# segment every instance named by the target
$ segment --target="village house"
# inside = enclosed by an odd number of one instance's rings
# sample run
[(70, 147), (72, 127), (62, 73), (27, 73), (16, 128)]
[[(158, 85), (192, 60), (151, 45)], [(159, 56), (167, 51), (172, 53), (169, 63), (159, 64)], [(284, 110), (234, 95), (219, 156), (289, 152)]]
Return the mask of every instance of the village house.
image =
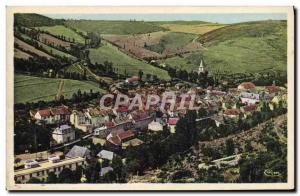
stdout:
[(280, 87), (273, 85), (271, 86), (266, 86), (262, 94), (263, 94), (263, 96), (264, 100), (269, 101), (270, 101), (275, 97), (280, 95), (281, 94), (281, 90)]
[(109, 151), (105, 150), (101, 150), (97, 155), (98, 158), (99, 156), (99, 159), (108, 160), (108, 161), (112, 161), (114, 157), (114, 152)]
[(131, 121), (130, 117), (126, 116), (127, 117), (117, 117), (113, 119), (114, 125), (115, 125), (114, 128), (111, 128), (111, 132), (117, 132), (121, 130), (127, 130), (132, 128), (132, 119)]
[(55, 161), (48, 159), (50, 160), (39, 162), (35, 161), (35, 160), (30, 162), (32, 162), (31, 166), (24, 169), (22, 169), (14, 171), (14, 177), (17, 183), (24, 183), (28, 182), (31, 178), (36, 178), (44, 182), (46, 181), (50, 172), (54, 172), (55, 175), (58, 176), (64, 168), (68, 168), (74, 171), (78, 168), (77, 167), (86, 165), (86, 163), (85, 158), (79, 157), (72, 157), (74, 158), (70, 158), (60, 159)]
[(175, 126), (176, 128), (177, 121), (178, 123), (179, 118), (169, 118), (168, 123), (167, 122), (169, 129), (170, 127), (170, 132), (173, 133), (177, 132), (176, 131)]
[(115, 135), (119, 132), (124, 131), (122, 130), (127, 130), (132, 128), (132, 121), (127, 117), (118, 117), (109, 122), (104, 123), (104, 125), (95, 129), (94, 131), (94, 135), (102, 138), (106, 138), (109, 134)]
[(278, 95), (281, 90), (280, 87), (273, 85), (269, 86), (266, 86), (265, 89), (268, 94), (274, 94), (274, 96)]
[(138, 83), (140, 79), (140, 78), (136, 76), (132, 76), (132, 77), (126, 79), (125, 81), (126, 83), (134, 86), (138, 85)]
[(104, 146), (106, 143), (106, 138), (102, 138), (97, 136), (93, 136), (92, 139), (93, 144), (98, 145), (96, 144), (101, 144), (99, 145)]
[(35, 119), (39, 121), (45, 122), (47, 124), (56, 124), (69, 122), (70, 114), (70, 112), (67, 106), (62, 105), (57, 107), (44, 109), (35, 111), (30, 111), (30, 115)]
[(252, 115), (253, 112), (256, 111), (257, 107), (255, 104), (251, 104), (253, 105), (248, 105), (241, 108), (241, 112), (244, 114), (244, 118), (246, 118), (248, 116)]
[(86, 114), (80, 111), (77, 111), (75, 110), (71, 113), (70, 118), (70, 123), (75, 126), (74, 127), (83, 131), (84, 132), (91, 132), (92, 130), (92, 124), (91, 124), (89, 119)]
[(141, 112), (134, 114), (130, 114), (130, 117), (128, 118), (132, 119), (132, 123), (135, 129), (144, 130), (146, 130), (148, 127), (148, 125), (153, 119), (154, 118), (153, 115), (149, 115), (145, 112)]
[(148, 130), (155, 132), (158, 132), (163, 130), (163, 126), (160, 122), (156, 121), (152, 121), (152, 122), (148, 124)]
[(102, 125), (110, 120), (110, 117), (109, 117), (112, 113), (112, 111), (110, 110), (101, 110), (101, 109), (97, 107), (95, 108), (89, 108), (85, 110), (85, 114), (88, 118), (89, 119), (92, 126), (93, 127), (98, 127)]
[(128, 107), (126, 106), (121, 106), (116, 109), (113, 109), (113, 112), (115, 116), (125, 117), (129, 112)]
[(144, 142), (140, 140), (136, 138), (135, 139), (135, 135), (133, 131), (129, 130), (128, 131), (124, 131), (120, 132), (114, 136), (110, 135), (109, 135), (107, 139), (110, 143), (111, 144), (115, 147), (122, 147), (120, 148), (125, 149), (130, 146), (137, 146), (142, 144)]
[(240, 112), (240, 110), (238, 109), (227, 109), (224, 113), (224, 117), (227, 117), (231, 119), (235, 119), (239, 118)]
[(101, 168), (101, 171), (99, 173), (100, 177), (102, 177), (106, 175), (108, 173), (114, 170), (112, 169), (114, 168), (107, 166), (109, 167), (105, 167)]
[(240, 98), (242, 103), (245, 104), (251, 105), (260, 102), (260, 95), (258, 93), (242, 92), (241, 91)]
[(74, 145), (76, 146), (73, 146), (71, 150), (66, 154), (66, 157), (71, 158), (78, 157), (90, 159), (91, 157), (90, 150), (88, 148), (80, 146)]
[[(98, 137), (101, 138), (106, 138), (110, 133), (109, 126), (108, 128), (105, 124), (105, 126), (99, 127), (95, 129), (94, 128), (93, 135)], [(114, 124), (113, 125), (114, 127)]]
[(248, 91), (255, 90), (256, 87), (255, 84), (254, 84), (251, 82), (244, 82), (242, 83), (238, 86), (238, 90), (244, 91)]
[(71, 126), (67, 125), (62, 125), (58, 127), (52, 132), (52, 137), (56, 142), (58, 144), (66, 143), (71, 141), (75, 140), (75, 131)]
[(134, 138), (135, 135), (133, 131), (129, 130), (128, 131), (124, 131), (117, 133), (114, 137), (111, 133), (107, 138), (107, 140), (111, 143), (117, 146), (121, 146), (122, 144), (123, 143), (130, 140)]

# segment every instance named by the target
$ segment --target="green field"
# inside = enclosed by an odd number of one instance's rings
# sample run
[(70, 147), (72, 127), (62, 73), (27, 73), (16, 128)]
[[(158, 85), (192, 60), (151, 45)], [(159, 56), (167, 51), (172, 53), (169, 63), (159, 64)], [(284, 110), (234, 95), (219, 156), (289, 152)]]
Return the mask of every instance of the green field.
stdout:
[(102, 34), (136, 34), (147, 33), (166, 30), (165, 28), (159, 26), (154, 23), (145, 22), (139, 21), (129, 22), (131, 21), (113, 21), (93, 20), (66, 20), (65, 25), (71, 28), (77, 29), (78, 31), (85, 32), (92, 32)]
[(259, 71), (268, 70), (275, 70), (286, 71), (287, 67), (286, 56), (286, 52), (283, 52), (281, 49), (272, 47), (273, 46), (268, 43), (269, 39), (268, 37), (258, 39), (256, 38), (246, 37), (244, 38), (234, 39), (222, 42), (217, 45), (209, 47), (208, 50), (204, 51), (203, 55), (206, 62), (209, 66), (208, 68), (213, 70), (217, 70), (233, 72), (249, 72), (254, 73)]
[(161, 37), (160, 41), (158, 44), (152, 45), (146, 48), (154, 52), (161, 53), (166, 49), (174, 49), (185, 46), (187, 44), (193, 41), (197, 36), (193, 34), (183, 33), (173, 32), (169, 32)]
[(119, 73), (124, 74), (126, 69), (126, 72), (130, 75), (137, 75), (140, 69), (144, 72), (144, 76), (148, 73), (153, 75), (157, 75), (158, 77), (162, 79), (169, 80), (170, 78), (167, 72), (144, 62), (134, 59), (120, 51), (115, 47), (107, 43), (106, 44), (96, 49), (90, 49), (90, 58), (92, 63), (103, 63), (106, 61), (112, 62), (114, 66), (117, 70)]
[(74, 63), (74, 64), (68, 66), (64, 68), (64, 70), (65, 72), (74, 73), (84, 74), (84, 70), (80, 67), (78, 63)]
[(53, 35), (57, 36), (61, 36), (61, 35), (65, 36), (67, 41), (69, 40), (72, 41), (73, 39), (78, 43), (83, 44), (85, 43), (85, 39), (77, 33), (74, 31), (61, 25), (58, 25), (54, 26), (45, 26), (39, 27), (36, 29), (40, 29), (48, 32)]
[(171, 57), (173, 58), (168, 58), (164, 60), (159, 60), (158, 63), (161, 64), (165, 64), (166, 66), (175, 68), (179, 70), (182, 69), (182, 70), (186, 70), (189, 72), (196, 71), (198, 68), (200, 64), (202, 57), (202, 56), (201, 52), (193, 52), (195, 53), (190, 53), (179, 56)]
[(206, 46), (214, 45), (219, 43), (225, 41), (233, 39), (246, 37), (263, 38), (267, 36), (272, 36), (277, 39), (278, 47), (283, 47), (282, 44), (286, 44), (287, 32), (287, 21), (271, 20), (266, 21), (248, 22), (230, 25), (207, 33), (199, 37), (204, 41)]
[(286, 71), (287, 65), (287, 49), (286, 22), (282, 21), (267, 21), (261, 22), (243, 23), (222, 28), (216, 30), (206, 34), (201, 39), (205, 41), (206, 51), (191, 53), (182, 55), (182, 57), (178, 56), (159, 61), (160, 63), (164, 63), (168, 66), (175, 67), (179, 69), (183, 69), (190, 71), (197, 69), (201, 59), (203, 57), (207, 69), (212, 72), (217, 71), (223, 72), (224, 71), (233, 73), (242, 72), (249, 72), (253, 73), (266, 70), (273, 70)]
[(197, 23), (193, 24), (177, 23), (168, 23), (170, 24), (165, 23), (167, 24), (162, 24), (161, 26), (168, 29), (173, 32), (177, 32), (190, 33), (201, 35), (207, 33), (216, 29), (224, 27), (225, 25), (216, 24), (212, 23)]
[(63, 79), (45, 78), (37, 77), (15, 74), (14, 83), (14, 103), (36, 102), (41, 100), (45, 101), (49, 101), (54, 100), (56, 95), (58, 91), (59, 84), (61, 80), (64, 80), (63, 94), (65, 98), (71, 98), (74, 92), (77, 92), (79, 88), (83, 93), (84, 91), (89, 92), (91, 88), (95, 92), (99, 91), (104, 93), (104, 90), (100, 89), (95, 83), (88, 81), (80, 81), (67, 79)]

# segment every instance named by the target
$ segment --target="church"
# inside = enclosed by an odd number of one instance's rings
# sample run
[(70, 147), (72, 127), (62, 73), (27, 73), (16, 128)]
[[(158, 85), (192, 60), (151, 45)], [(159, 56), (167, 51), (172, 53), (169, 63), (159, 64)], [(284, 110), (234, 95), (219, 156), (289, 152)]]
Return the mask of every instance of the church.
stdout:
[(203, 60), (202, 58), (197, 72), (198, 74), (198, 75), (205, 72)]

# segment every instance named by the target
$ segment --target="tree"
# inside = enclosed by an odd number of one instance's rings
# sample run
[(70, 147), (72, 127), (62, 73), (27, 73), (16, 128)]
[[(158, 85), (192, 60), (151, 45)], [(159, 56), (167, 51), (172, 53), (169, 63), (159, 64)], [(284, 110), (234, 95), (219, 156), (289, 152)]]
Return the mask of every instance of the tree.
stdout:
[(178, 151), (180, 151), (184, 150), (188, 147), (195, 142), (196, 134), (197, 136), (196, 124), (196, 120), (197, 116), (196, 111), (192, 110), (190, 111), (188, 111), (184, 118), (179, 119), (176, 125), (175, 142), (176, 143), (178, 147)]
[(114, 172), (115, 171), (110, 171), (104, 175), (103, 178), (103, 182), (110, 183), (112, 183), (116, 181), (116, 176)]
[(228, 139), (226, 142), (226, 153), (228, 156), (233, 155), (235, 150), (234, 143), (232, 139)]
[(68, 168), (64, 168), (60, 174), (59, 173), (58, 181), (61, 183), (73, 183), (75, 182), (72, 170)]
[(151, 78), (151, 74), (148, 74), (147, 72), (146, 76), (146, 80), (149, 81)]
[(50, 172), (48, 175), (47, 179), (47, 183), (57, 183), (58, 180), (56, 174), (54, 172)]
[(143, 75), (143, 71), (141, 70), (139, 70), (138, 74), (140, 79), (142, 80)]
[(32, 178), (31, 177), (27, 183), (30, 184), (37, 184), (43, 182), (37, 178), (33, 177)]
[(202, 118), (207, 116), (207, 112), (206, 109), (202, 108), (200, 108), (198, 112), (198, 118)]
[(240, 181), (246, 183), (250, 183), (257, 182), (255, 183), (261, 182), (263, 176), (263, 172), (264, 168), (263, 163), (261, 160), (254, 157), (249, 157), (251, 158), (242, 159), (240, 162)]

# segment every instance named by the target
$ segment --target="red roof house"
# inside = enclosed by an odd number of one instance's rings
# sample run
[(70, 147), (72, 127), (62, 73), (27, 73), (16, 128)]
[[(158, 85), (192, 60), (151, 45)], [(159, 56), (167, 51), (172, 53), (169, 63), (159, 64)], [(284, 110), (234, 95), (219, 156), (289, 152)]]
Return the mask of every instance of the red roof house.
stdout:
[(255, 89), (256, 86), (252, 83), (250, 82), (244, 82), (242, 83), (238, 86), (239, 91), (240, 90), (248, 90)]
[(240, 110), (236, 109), (229, 109), (225, 111), (224, 114), (226, 116), (234, 118), (235, 117), (239, 116), (240, 112)]
[(176, 125), (179, 119), (177, 118), (169, 118), (168, 123), (170, 125)]
[(248, 105), (244, 107), (243, 106), (243, 111), (246, 112), (251, 112), (255, 111), (257, 107), (256, 106), (255, 104), (250, 104), (252, 105)]
[(280, 91), (280, 88), (277, 86), (274, 85), (270, 86), (266, 86), (265, 89), (270, 93), (276, 93)]
[(132, 138), (133, 136), (134, 138), (135, 133), (134, 135), (133, 131), (129, 130), (127, 131), (123, 131), (119, 133), (115, 136), (110, 138), (109, 141), (113, 144), (119, 146), (124, 142), (127, 140)]

